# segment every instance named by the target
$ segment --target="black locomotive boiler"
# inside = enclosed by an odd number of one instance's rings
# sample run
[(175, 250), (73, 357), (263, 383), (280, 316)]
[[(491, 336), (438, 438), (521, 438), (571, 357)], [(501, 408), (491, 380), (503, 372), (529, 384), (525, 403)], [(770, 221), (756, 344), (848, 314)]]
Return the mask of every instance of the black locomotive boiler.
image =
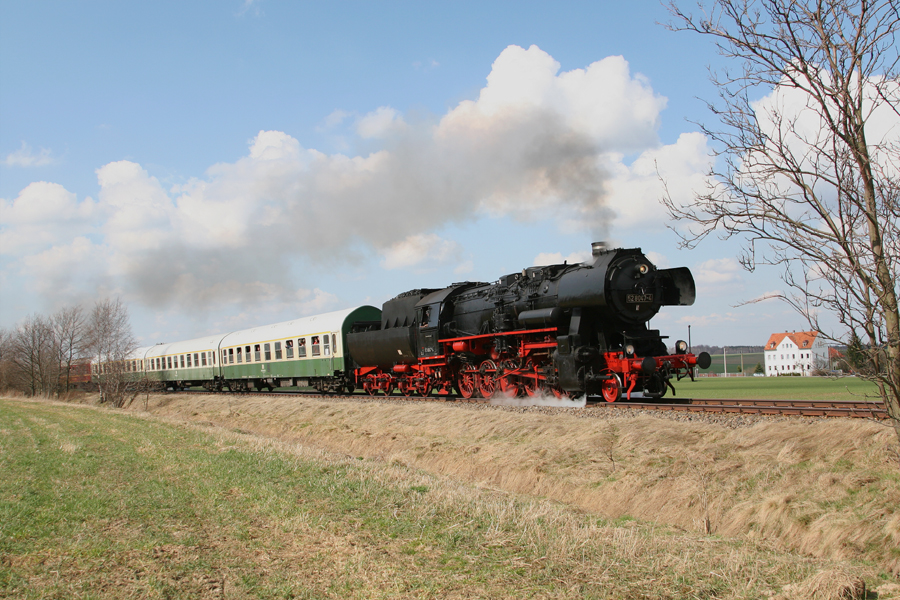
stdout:
[(696, 289), (689, 268), (657, 269), (639, 249), (605, 249), (602, 243), (594, 243), (590, 260), (582, 264), (533, 267), (500, 278), (494, 283), (461, 282), (442, 289), (423, 289), (406, 292), (384, 304), (380, 322), (357, 322), (347, 337), (348, 349), (356, 364), (352, 377), (369, 393), (400, 391), (405, 394), (450, 393), (454, 388), (464, 397), (489, 397), (499, 390), (508, 395), (554, 394), (558, 396), (592, 394), (613, 401), (637, 391), (657, 399), (673, 388), (671, 380), (693, 375), (693, 367), (709, 368), (709, 354), (691, 355), (684, 340), (675, 343), (675, 353), (670, 355), (660, 331), (647, 328), (649, 320), (664, 306), (693, 305)]

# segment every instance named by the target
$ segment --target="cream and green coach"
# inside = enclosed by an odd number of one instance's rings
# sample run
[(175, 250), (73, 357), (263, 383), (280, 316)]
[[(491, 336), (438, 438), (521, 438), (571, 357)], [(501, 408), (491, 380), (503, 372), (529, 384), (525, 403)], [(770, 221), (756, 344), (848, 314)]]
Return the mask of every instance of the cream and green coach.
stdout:
[(201, 386), (212, 391), (224, 390), (241, 391), (291, 387), (314, 388), (322, 392), (353, 391), (352, 360), (346, 351), (346, 336), (353, 324), (360, 321), (380, 321), (381, 310), (370, 305), (238, 331), (138, 349), (128, 360), (128, 371), (136, 378), (142, 377), (167, 388), (180, 389)]

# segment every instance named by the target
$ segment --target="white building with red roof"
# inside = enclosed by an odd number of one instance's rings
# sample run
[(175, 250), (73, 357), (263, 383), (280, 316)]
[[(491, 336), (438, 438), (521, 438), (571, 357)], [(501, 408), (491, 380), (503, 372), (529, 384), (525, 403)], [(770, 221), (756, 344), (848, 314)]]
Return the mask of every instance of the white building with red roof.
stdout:
[(828, 367), (828, 348), (824, 340), (819, 339), (818, 332), (812, 331), (805, 332), (788, 332), (772, 334), (765, 346), (765, 376), (773, 376), (793, 374), (811, 375), (814, 369), (823, 369)]

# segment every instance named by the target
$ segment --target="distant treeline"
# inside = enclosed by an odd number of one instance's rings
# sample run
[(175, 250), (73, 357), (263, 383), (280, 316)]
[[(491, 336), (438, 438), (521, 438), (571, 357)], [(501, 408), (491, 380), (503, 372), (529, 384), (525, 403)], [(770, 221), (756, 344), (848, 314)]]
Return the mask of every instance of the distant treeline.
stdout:
[(727, 354), (738, 354), (743, 353), (745, 354), (763, 352), (764, 350), (764, 345), (746, 346), (724, 346), (726, 347), (700, 344), (694, 344), (692, 348), (693, 353), (707, 352), (712, 355), (722, 354), (727, 352)]

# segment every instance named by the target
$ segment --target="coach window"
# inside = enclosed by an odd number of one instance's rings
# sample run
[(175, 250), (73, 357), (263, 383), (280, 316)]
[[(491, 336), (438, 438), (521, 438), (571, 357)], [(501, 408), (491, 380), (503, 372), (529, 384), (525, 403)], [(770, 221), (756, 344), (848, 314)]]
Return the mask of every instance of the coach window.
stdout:
[(222, 351), (222, 359), (221, 364), (225, 365), (226, 363), (227, 365), (227, 351), (228, 350), (224, 349)]
[(187, 362), (186, 366), (189, 368), (193, 367), (192, 366), (191, 354), (187, 354)]
[(252, 362), (251, 359), (251, 345), (250, 347), (249, 345), (244, 347), (245, 362), (248, 363)]
[(336, 335), (332, 333), (332, 350), (335, 355), (337, 355), (338, 351), (337, 344)]
[(285, 346), (286, 358), (288, 359), (292, 359), (293, 357), (293, 340), (286, 340), (285, 342)]
[(233, 364), (234, 362), (234, 348), (229, 348), (228, 351), (228, 364)]
[(311, 340), (312, 348), (312, 356), (320, 356), (320, 340), (319, 336), (313, 336)]
[(198, 353), (194, 353), (193, 358), (194, 356), (194, 366), (195, 368), (200, 366), (199, 357)]
[(172, 369), (172, 358), (171, 356), (167, 356), (166, 359), (167, 369)]
[(271, 360), (271, 346), (269, 343), (265, 343), (264, 346), (264, 352), (266, 362)]
[(258, 344), (254, 345), (254, 361), (259, 362), (260, 362), (261, 359), (260, 346), (261, 345)]
[(207, 365), (207, 354), (206, 352), (202, 352), (201, 354), (200, 352), (201, 362), (201, 366), (206, 367)]
[(236, 362), (238, 363), (242, 363), (242, 349), (241, 347), (237, 347), (237, 357)]
[(298, 338), (298, 358), (306, 358), (306, 338)]
[(282, 349), (281, 342), (275, 342), (274, 345), (275, 355), (275, 359), (277, 360), (281, 360), (282, 358)]
[(324, 348), (323, 346), (324, 354), (325, 356), (329, 356), (331, 355), (329, 334), (327, 334), (323, 336), (324, 338)]

